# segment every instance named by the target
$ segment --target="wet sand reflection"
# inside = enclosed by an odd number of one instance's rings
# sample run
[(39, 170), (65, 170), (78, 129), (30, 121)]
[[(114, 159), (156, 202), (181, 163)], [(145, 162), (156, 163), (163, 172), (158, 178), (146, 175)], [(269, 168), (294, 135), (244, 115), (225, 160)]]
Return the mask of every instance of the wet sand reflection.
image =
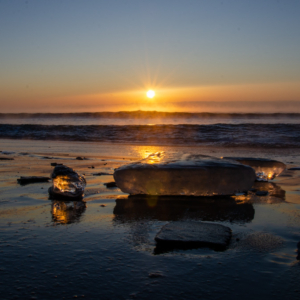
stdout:
[(52, 216), (52, 220), (54, 223), (63, 224), (69, 224), (77, 222), (80, 222), (80, 219), (83, 213), (85, 212), (86, 208), (86, 202), (82, 201), (66, 201), (52, 200), (51, 210)]
[[(255, 215), (255, 205), (280, 203), (285, 202), (285, 197), (286, 193), (280, 186), (275, 183), (265, 182), (255, 182), (252, 190), (246, 195), (231, 197), (184, 197), (180, 196), (176, 197), (172, 196), (130, 196), (127, 198), (116, 199), (116, 205), (113, 212), (114, 216), (113, 222), (117, 225), (124, 225), (130, 228), (129, 240), (137, 247), (146, 250), (152, 250), (154, 254), (159, 254), (173, 250), (173, 248), (167, 249), (159, 249), (155, 244), (153, 235), (159, 231), (162, 225), (161, 222), (188, 220), (216, 222), (229, 222), (233, 224), (243, 224), (253, 222)], [(255, 193), (259, 191), (264, 191), (269, 192), (264, 196), (259, 196)]]
[(185, 219), (195, 219), (205, 221), (226, 221), (242, 223), (249, 222), (254, 218), (254, 209), (252, 204), (248, 203), (239, 203), (230, 197), (159, 197), (129, 196), (128, 199), (116, 199), (116, 205), (114, 209), (115, 221), (124, 223), (128, 222), (137, 221), (144, 219), (148, 220), (169, 221), (175, 221)]

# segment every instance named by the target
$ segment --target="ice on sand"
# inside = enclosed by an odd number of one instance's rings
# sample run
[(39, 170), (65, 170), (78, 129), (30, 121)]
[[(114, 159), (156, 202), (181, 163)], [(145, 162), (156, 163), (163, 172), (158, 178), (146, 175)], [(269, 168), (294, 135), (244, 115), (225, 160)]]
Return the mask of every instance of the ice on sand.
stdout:
[(167, 158), (161, 153), (156, 153), (141, 161), (123, 166), (115, 170), (114, 177), (116, 184), (123, 192), (131, 194), (168, 195), (203, 196), (226, 195), (231, 195), (249, 190), (253, 184), (256, 178), (254, 170), (250, 167), (231, 161), (227, 161), (209, 156), (185, 154), (179, 158)]
[(85, 178), (77, 173), (72, 169), (66, 166), (62, 165), (57, 165), (52, 172), (51, 176), (53, 183), (52, 187), (49, 188), (49, 194), (54, 197), (78, 198), (82, 198), (85, 186), (86, 186), (86, 182)]
[(284, 163), (274, 160), (262, 158), (237, 157), (224, 157), (224, 159), (229, 160), (233, 160), (245, 165), (251, 166), (255, 171), (256, 172), (257, 180), (268, 181), (266, 180), (271, 180), (278, 176), (279, 175), (286, 169), (286, 165)]
[(201, 222), (187, 221), (177, 222), (171, 222), (162, 227), (162, 228), (155, 238), (156, 242), (161, 246), (200, 246), (204, 246), (220, 248), (224, 248), (228, 245), (231, 238), (232, 233), (230, 228), (219, 224)]

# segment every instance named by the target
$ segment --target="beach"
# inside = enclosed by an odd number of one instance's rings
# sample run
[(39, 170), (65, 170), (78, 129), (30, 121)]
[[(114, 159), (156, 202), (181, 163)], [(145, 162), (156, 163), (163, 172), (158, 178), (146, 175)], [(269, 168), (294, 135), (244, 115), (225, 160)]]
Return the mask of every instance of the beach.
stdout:
[[(0, 287), (2, 299), (71, 299), (75, 298), (98, 299), (193, 299), (254, 299), (289, 299), (299, 296), (298, 279), (300, 271), (296, 244), (300, 241), (299, 231), (300, 221), (300, 170), (287, 170), (273, 181), (254, 184), (257, 190), (268, 190), (268, 196), (239, 196), (223, 199), (204, 197), (154, 197), (146, 198), (130, 197), (116, 188), (108, 188), (103, 184), (113, 181), (113, 175), (99, 175), (99, 173), (113, 174), (115, 168), (142, 159), (155, 152), (204, 154), (217, 157), (230, 156), (259, 157), (279, 160), (287, 165), (287, 169), (300, 166), (300, 161), (297, 148), (254, 148), (194, 146), (171, 146), (78, 142), (21, 140), (1, 139), (0, 158), (13, 158), (13, 160), (0, 160), (0, 182), (1, 186), (0, 209), (1, 242)], [(224, 252), (207, 248), (179, 249), (163, 252), (157, 252), (154, 238), (163, 225), (171, 221), (185, 221), (189, 220), (211, 222), (231, 227), (232, 237), (228, 247)], [(85, 175), (87, 183), (83, 200), (66, 202), (49, 199), (48, 189), (52, 182), (21, 185), (16, 180), (22, 176), (49, 176), (53, 169), (52, 163), (62, 163)]]
[(54, 300), (58, 299), (121, 300), (134, 299), (149, 300), (287, 300), (299, 298), (300, 252), (300, 109), (300, 1), (99, 1), (0, 1), (1, 46), (0, 59), (0, 300), (25, 299)]

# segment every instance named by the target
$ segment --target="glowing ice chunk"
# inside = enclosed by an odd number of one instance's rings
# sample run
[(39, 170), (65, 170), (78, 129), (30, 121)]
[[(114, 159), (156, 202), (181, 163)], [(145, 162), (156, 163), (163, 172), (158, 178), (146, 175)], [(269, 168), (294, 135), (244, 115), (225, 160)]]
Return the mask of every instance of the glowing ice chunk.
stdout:
[(72, 198), (82, 197), (86, 183), (85, 178), (77, 173), (72, 169), (63, 165), (57, 165), (54, 169), (51, 175), (53, 181), (53, 185), (49, 190), (50, 195), (58, 195), (66, 197), (74, 197)]
[(131, 194), (166, 195), (203, 196), (226, 195), (232, 195), (236, 193), (249, 190), (253, 184), (256, 178), (254, 170), (250, 167), (231, 161), (227, 161), (209, 156), (185, 154), (178, 159), (174, 157), (171, 159), (166, 156), (159, 155), (160, 160), (155, 161), (152, 153), (148, 158), (136, 163), (125, 165), (115, 170), (114, 177), (116, 184), (123, 192)]
[(283, 163), (275, 160), (260, 158), (238, 157), (224, 157), (224, 159), (227, 159), (234, 160), (242, 164), (250, 166), (255, 170), (256, 174), (257, 180), (266, 181), (271, 180), (278, 176), (279, 175), (286, 169), (286, 165)]

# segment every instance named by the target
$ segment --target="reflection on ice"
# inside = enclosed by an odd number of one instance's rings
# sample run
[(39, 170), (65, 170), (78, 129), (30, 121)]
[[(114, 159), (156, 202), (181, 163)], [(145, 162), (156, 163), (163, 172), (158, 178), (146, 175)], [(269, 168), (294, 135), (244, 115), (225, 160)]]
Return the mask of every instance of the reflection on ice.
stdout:
[[(248, 203), (265, 204), (270, 204), (281, 203), (285, 201), (285, 198), (286, 192), (278, 185), (276, 183), (263, 181), (258, 181), (254, 183), (253, 187), (247, 194), (239, 195), (234, 196), (233, 198), (237, 201)], [(259, 192), (266, 192), (266, 195), (260, 195)]]
[(83, 201), (52, 201), (52, 220), (54, 223), (65, 224), (71, 224), (69, 223), (79, 222), (81, 216), (86, 209), (86, 203)]
[[(126, 199), (116, 199), (116, 205), (113, 212), (115, 216), (113, 220), (115, 225), (126, 226), (129, 230), (129, 238), (134, 246), (142, 250), (150, 251), (154, 249), (155, 254), (161, 253), (162, 249), (156, 248), (153, 234), (158, 232), (161, 228), (162, 222), (171, 221), (199, 221), (222, 222), (222, 221), (242, 224), (253, 221), (255, 211), (252, 203), (240, 203), (229, 197), (170, 197), (165, 196), (161, 197), (147, 196), (130, 196)], [(164, 252), (167, 247), (163, 247)]]
[(283, 163), (275, 160), (260, 158), (238, 157), (224, 157), (224, 159), (237, 161), (238, 162), (242, 164), (250, 166), (255, 170), (257, 178), (257, 180), (262, 181), (266, 181), (271, 180), (278, 176), (279, 175), (286, 169), (286, 165)]
[(254, 217), (254, 209), (251, 203), (239, 203), (232, 198), (228, 197), (203, 197), (199, 198), (193, 197), (169, 197), (133, 196), (129, 196), (128, 199), (116, 199), (116, 205), (114, 209), (115, 221), (117, 222), (126, 223), (134, 221), (148, 220), (169, 221), (175, 221), (187, 219), (190, 219), (206, 221), (227, 221), (241, 223), (250, 222)]
[[(273, 182), (266, 182), (262, 181), (260, 182), (258, 181), (253, 185), (254, 191), (252, 198), (252, 201), (255, 202), (266, 203), (271, 204), (280, 203), (285, 201), (286, 192), (280, 186)], [(255, 191), (268, 191), (268, 195), (263, 197), (255, 196)]]

